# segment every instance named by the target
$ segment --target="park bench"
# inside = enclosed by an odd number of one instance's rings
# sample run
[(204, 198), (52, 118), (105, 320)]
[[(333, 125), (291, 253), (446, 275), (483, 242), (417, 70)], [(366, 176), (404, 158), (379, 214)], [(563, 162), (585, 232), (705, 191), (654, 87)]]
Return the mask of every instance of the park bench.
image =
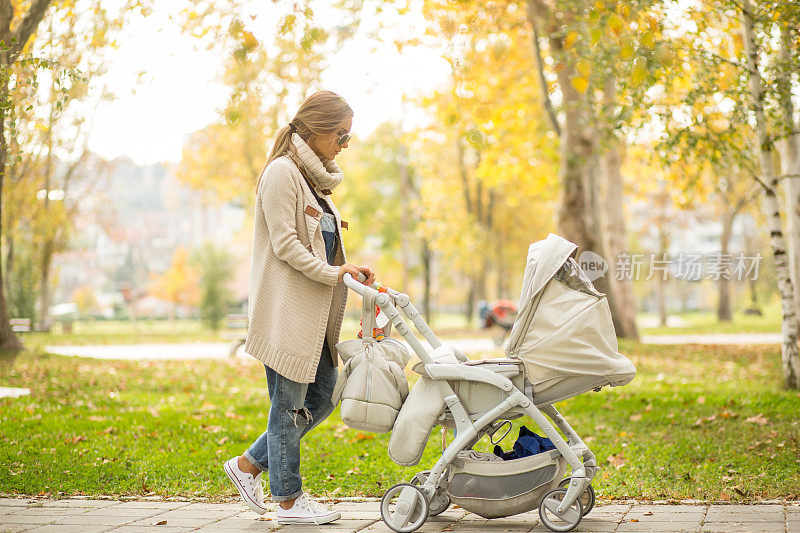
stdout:
[(31, 332), (31, 319), (27, 318), (13, 318), (15, 319), (10, 319), (9, 323), (13, 332)]
[(43, 317), (42, 321), (34, 323), (33, 327), (33, 331), (38, 332), (42, 332), (49, 333), (55, 323), (55, 318), (49, 315), (44, 317)]

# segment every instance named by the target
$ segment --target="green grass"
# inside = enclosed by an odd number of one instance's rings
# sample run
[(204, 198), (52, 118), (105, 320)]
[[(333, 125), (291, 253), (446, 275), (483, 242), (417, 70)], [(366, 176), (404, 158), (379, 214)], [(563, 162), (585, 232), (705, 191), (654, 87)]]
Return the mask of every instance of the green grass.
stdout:
[(669, 316), (677, 318), (685, 325), (673, 327), (662, 327), (642, 328), (640, 333), (647, 335), (703, 334), (752, 333), (779, 333), (781, 329), (781, 309), (779, 304), (771, 304), (762, 308), (763, 316), (746, 315), (741, 310), (734, 312), (732, 322), (718, 322), (716, 312), (699, 312), (675, 314)]
[[(242, 452), (266, 427), (268, 404), (263, 368), (254, 360), (159, 362), (104, 361), (54, 356), (36, 350), (2, 362), (0, 385), (31, 388), (31, 396), (0, 401), (0, 493), (59, 496), (82, 494), (197, 496), (223, 500), (236, 494), (219, 467), (224, 460)], [(622, 344), (623, 351), (631, 356), (640, 372), (632, 384), (624, 388), (582, 395), (558, 405), (561, 411), (592, 448), (602, 469), (593, 482), (600, 498), (740, 500), (800, 497), (800, 429), (797, 417), (800, 395), (781, 388), (780, 357), (777, 347), (653, 346)], [(438, 428), (433, 434), (418, 468), (406, 469), (393, 464), (386, 453), (388, 434), (371, 434), (351, 430), (342, 425), (338, 411), (302, 441), (303, 471), (308, 489), (318, 496), (380, 496), (386, 488), (433, 464), (440, 453)], [(516, 436), (516, 431), (502, 443), (507, 450)]]

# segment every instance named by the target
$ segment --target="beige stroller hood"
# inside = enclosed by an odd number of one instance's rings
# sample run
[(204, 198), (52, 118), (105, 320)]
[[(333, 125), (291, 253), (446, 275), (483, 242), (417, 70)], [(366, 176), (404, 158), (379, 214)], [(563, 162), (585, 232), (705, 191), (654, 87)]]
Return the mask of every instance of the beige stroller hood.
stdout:
[(520, 310), (512, 329), (505, 352), (509, 357), (523, 359), (528, 379), (532, 383), (536, 403), (553, 403), (605, 385), (618, 386), (628, 384), (635, 375), (635, 368), (629, 359), (618, 352), (618, 346), (607, 298), (596, 290), (574, 259), (577, 245), (551, 233), (546, 239), (530, 245), (520, 298)]

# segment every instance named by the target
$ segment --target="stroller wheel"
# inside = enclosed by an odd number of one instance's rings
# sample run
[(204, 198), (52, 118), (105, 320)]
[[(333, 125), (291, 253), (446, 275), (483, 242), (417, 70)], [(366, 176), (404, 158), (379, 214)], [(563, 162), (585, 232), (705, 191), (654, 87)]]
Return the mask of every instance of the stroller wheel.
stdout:
[[(429, 503), (429, 516), (436, 516), (442, 513), (450, 506), (451, 502), (450, 498), (444, 490), (437, 488), (432, 499)], [(417, 486), (423, 484), (431, 471), (427, 470), (416, 474), (409, 482), (412, 485)]]
[(426, 498), (419, 488), (411, 484), (401, 483), (390, 488), (384, 495), (381, 501), (381, 515), (383, 520), (389, 528), (398, 533), (411, 533), (423, 525), (429, 516), (429, 510)]
[[(595, 504), (595, 491), (590, 483), (583, 494), (578, 498), (581, 502), (582, 506), (582, 516), (586, 516), (593, 508)], [(560, 488), (566, 488), (569, 484), (571, 478), (566, 478), (560, 482), (558, 486)]]
[(576, 499), (571, 506), (567, 508), (559, 515), (557, 509), (566, 495), (567, 490), (564, 488), (556, 488), (545, 495), (539, 507), (539, 514), (543, 524), (551, 530), (561, 532), (566, 532), (571, 530), (576, 527), (581, 520), (582, 516), (582, 506), (580, 498)]

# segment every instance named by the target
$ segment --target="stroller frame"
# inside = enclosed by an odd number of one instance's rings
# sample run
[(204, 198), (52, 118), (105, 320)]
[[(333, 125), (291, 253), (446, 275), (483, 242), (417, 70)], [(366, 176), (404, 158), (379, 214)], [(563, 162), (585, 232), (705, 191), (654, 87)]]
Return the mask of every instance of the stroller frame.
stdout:
[[(461, 451), (471, 449), (485, 434), (493, 434), (500, 427), (494, 423), (505, 414), (531, 416), (571, 467), (569, 486), (559, 503), (549, 502), (547, 509), (563, 522), (553, 525), (543, 518), (546, 526), (559, 531), (569, 531), (577, 525), (582, 517), (580, 501), (576, 514), (574, 504), (588, 488), (598, 468), (595, 457), (589, 448), (552, 404), (536, 405), (530, 385), (521, 392), (509, 379), (494, 372), (474, 366), (436, 362), (401, 317), (398, 307), (434, 349), (443, 346), (407, 295), (384, 286), (387, 292), (378, 292), (375, 285), (367, 286), (345, 273), (344, 282), (349, 288), (363, 296), (369, 291), (375, 292), (376, 303), (423, 363), (426, 374), (434, 381), (455, 424), (456, 437), (443, 451), (440, 458), (419, 485), (401, 484), (387, 490), (381, 507), (383, 519), (390, 528), (401, 533), (408, 533), (420, 527), (428, 518), (428, 507), (436, 493), (446, 487), (446, 471)], [(448, 381), (466, 381), (491, 385), (504, 393), (505, 399), (495, 407), (473, 420)], [(393, 514), (387, 512), (389, 496), (400, 492)], [(419, 510), (420, 494), (424, 497), (424, 509)], [(566, 441), (555, 428), (553, 423), (567, 436)], [(547, 501), (543, 501), (539, 511), (541, 516)]]

